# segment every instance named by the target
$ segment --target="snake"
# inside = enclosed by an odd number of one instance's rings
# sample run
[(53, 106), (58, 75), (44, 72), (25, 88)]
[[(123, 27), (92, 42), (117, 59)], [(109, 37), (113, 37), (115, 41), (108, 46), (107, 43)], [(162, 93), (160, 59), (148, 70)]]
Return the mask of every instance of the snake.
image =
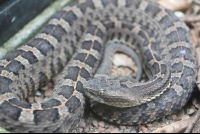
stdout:
[[(175, 112), (185, 105), (191, 96), (196, 80), (197, 69), (194, 49), (190, 40), (187, 26), (169, 10), (155, 2), (150, 0), (80, 0), (65, 7), (54, 16), (35, 37), (25, 44), (3, 58), (0, 62), (0, 126), (11, 132), (72, 132), (76, 127), (81, 118), (84, 113), (85, 101), (85, 90), (82, 85), (92, 78), (100, 64), (104, 50), (104, 44), (110, 40), (114, 42), (119, 42), (131, 47), (139, 48), (140, 52), (147, 67), (145, 71), (153, 77), (146, 83), (155, 90), (146, 88), (150, 97), (145, 97), (135, 102), (136, 106), (120, 108), (92, 101), (91, 106), (98, 115), (110, 122), (121, 124), (143, 124), (155, 120), (171, 113)], [(40, 87), (44, 86), (52, 77), (60, 72), (58, 80), (51, 96), (46, 100), (39, 103), (29, 103), (25, 102), (25, 98)], [(130, 86), (128, 83), (124, 83), (123, 87)], [(163, 85), (156, 84), (156, 80)], [(156, 96), (151, 97), (151, 92)], [(159, 87), (157, 91), (156, 85)], [(141, 89), (145, 89), (144, 85)]]

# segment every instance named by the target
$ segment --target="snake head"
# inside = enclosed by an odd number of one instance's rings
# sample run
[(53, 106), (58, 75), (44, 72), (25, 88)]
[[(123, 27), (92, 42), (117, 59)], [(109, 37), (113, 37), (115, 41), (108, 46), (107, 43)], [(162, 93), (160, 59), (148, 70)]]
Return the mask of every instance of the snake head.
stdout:
[(95, 77), (95, 78), (84, 83), (83, 85), (86, 95), (91, 98), (96, 97), (100, 95), (101, 96), (103, 96), (105, 91), (107, 90), (105, 89), (109, 87), (108, 83), (107, 85), (107, 81), (106, 77), (102, 76), (98, 76), (100, 77)]
[(88, 97), (94, 100), (99, 102), (104, 103), (106, 99), (109, 95), (108, 92), (109, 94), (110, 89), (112, 89), (114, 85), (117, 86), (115, 85), (117, 84), (114, 84), (114, 81), (110, 81), (110, 79), (108, 82), (108, 78), (104, 76), (97, 76), (99, 77), (95, 77), (95, 78), (84, 83), (83, 85), (85, 93)]
[[(130, 98), (130, 97), (126, 95), (130, 89), (127, 89), (123, 88), (121, 82), (122, 84), (125, 80), (123, 79), (126, 78), (121, 76), (119, 77), (110, 77), (98, 76), (93, 79), (88, 81), (83, 84), (85, 95), (86, 95), (91, 99), (97, 102), (109, 105), (118, 107), (122, 107), (123, 104), (125, 107), (124, 103), (129, 103), (129, 100), (126, 99)], [(135, 82), (137, 81), (133, 81), (131, 82)]]

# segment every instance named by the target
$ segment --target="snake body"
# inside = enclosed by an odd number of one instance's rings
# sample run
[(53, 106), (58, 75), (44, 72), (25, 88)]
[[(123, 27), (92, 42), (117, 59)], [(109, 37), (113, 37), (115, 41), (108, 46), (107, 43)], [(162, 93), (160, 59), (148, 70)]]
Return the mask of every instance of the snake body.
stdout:
[[(158, 56), (164, 60), (171, 70), (171, 81), (170, 88), (158, 98), (138, 106), (127, 108), (117, 108), (94, 102), (92, 106), (97, 113), (105, 119), (115, 123), (130, 124), (139, 124), (148, 122), (162, 117), (178, 110), (185, 105), (191, 95), (196, 79), (196, 74), (197, 70), (194, 50), (191, 44), (185, 24), (178, 19), (173, 13), (154, 2), (149, 0), (81, 0), (64, 8), (54, 16), (44, 28), (30, 41), (26, 44), (10, 54), (0, 61), (0, 126), (12, 132), (71, 132), (76, 126), (83, 114), (85, 102), (84, 98), (83, 83), (89, 80), (94, 74), (102, 56), (103, 50), (103, 44), (108, 40), (118, 40), (132, 46), (138, 46), (138, 42), (133, 35), (139, 35), (141, 41), (147, 45), (151, 42), (151, 47), (153, 51), (143, 51), (147, 57), (151, 57), (158, 52)], [(38, 104), (31, 104), (23, 101), (27, 96), (50, 80), (52, 76), (62, 71), (51, 96), (48, 100)], [(143, 35), (138, 28), (147, 32), (148, 36)], [(146, 62), (150, 62), (152, 58), (149, 58)]]

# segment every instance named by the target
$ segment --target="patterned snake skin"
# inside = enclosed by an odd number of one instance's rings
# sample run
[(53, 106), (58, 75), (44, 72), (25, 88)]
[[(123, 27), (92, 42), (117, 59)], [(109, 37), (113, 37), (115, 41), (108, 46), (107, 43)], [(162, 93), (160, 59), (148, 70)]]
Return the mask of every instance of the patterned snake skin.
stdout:
[[(147, 61), (150, 61), (154, 52), (159, 52), (159, 57), (161, 57), (171, 69), (171, 76), (172, 80), (170, 88), (162, 95), (158, 98), (150, 102), (131, 108), (116, 108), (97, 103), (92, 103), (92, 107), (103, 118), (115, 123), (130, 124), (139, 124), (151, 121), (172, 113), (184, 106), (190, 97), (196, 80), (196, 75), (197, 69), (195, 55), (185, 24), (178, 19), (173, 13), (154, 2), (149, 0), (81, 0), (75, 4), (64, 8), (52, 18), (39, 34), (25, 45), (19, 48), (0, 61), (0, 126), (12, 132), (71, 132), (76, 126), (83, 114), (85, 102), (83, 94), (83, 83), (87, 81), (93, 76), (96, 69), (99, 65), (103, 49), (102, 45), (108, 40), (119, 40), (129, 45), (138, 46), (138, 40), (143, 41), (144, 45), (148, 45), (151, 41), (151, 47), (153, 51), (143, 51), (149, 54)], [(52, 76), (60, 72), (64, 68), (60, 75), (58, 81), (50, 98), (46, 101), (39, 104), (31, 104), (23, 101), (27, 96), (50, 80)], [(137, 29), (141, 29), (147, 32), (148, 36), (144, 35)], [(137, 35), (143, 39), (135, 39)]]

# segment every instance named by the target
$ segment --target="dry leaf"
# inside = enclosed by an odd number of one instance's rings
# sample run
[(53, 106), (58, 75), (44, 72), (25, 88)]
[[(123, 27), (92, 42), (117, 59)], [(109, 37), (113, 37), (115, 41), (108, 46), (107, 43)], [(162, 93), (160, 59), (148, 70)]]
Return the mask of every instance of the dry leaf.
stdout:
[(165, 7), (173, 11), (182, 11), (188, 9), (191, 5), (191, 0), (161, 0), (157, 2), (159, 3)]

